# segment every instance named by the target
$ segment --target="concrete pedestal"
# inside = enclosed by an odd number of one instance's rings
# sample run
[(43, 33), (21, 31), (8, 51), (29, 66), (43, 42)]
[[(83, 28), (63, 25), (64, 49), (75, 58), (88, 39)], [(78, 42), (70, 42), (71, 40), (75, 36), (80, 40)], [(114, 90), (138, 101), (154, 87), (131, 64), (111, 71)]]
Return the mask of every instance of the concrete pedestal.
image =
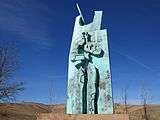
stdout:
[(52, 113), (48, 114), (40, 114), (37, 116), (37, 120), (129, 120), (129, 116), (125, 114), (117, 114), (107, 115), (93, 114), (95, 115), (91, 114), (93, 115), (84, 114), (74, 115), (62, 114), (56, 113), (58, 114)]

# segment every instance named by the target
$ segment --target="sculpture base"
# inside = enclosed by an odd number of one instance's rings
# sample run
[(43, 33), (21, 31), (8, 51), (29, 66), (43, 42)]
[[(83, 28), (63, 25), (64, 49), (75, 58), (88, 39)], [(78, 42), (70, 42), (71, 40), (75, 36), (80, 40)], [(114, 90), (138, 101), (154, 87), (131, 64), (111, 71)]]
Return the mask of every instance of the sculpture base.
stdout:
[(69, 114), (62, 114), (56, 113), (58, 114), (54, 113), (51, 113), (47, 114), (40, 114), (37, 116), (37, 120), (129, 120), (129, 116), (126, 114), (113, 114), (109, 115), (93, 114), (92, 115), (86, 114), (71, 115)]

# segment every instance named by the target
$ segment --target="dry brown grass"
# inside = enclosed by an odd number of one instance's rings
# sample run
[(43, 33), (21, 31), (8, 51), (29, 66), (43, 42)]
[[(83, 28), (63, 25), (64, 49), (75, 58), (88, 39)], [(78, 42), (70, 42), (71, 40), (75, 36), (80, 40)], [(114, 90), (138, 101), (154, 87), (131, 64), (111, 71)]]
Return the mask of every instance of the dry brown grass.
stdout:
[[(61, 104), (62, 105), (55, 105), (50, 107), (50, 106), (42, 104), (34, 103), (17, 103), (13, 104), (13, 103), (11, 104), (0, 104), (0, 120), (36, 120), (36, 116), (41, 113), (50, 113), (52, 111), (54, 113), (64, 114), (65, 112), (65, 106)], [(128, 105), (128, 109), (130, 118), (130, 120), (144, 120), (143, 117), (143, 107), (139, 105)], [(147, 108), (149, 120), (160, 120), (160, 105), (149, 105)], [(124, 106), (119, 104), (116, 104), (115, 111), (116, 114), (124, 114)], [(52, 108), (52, 110), (49, 109)]]
[[(144, 117), (144, 113), (143, 106), (139, 105), (128, 105), (127, 108), (128, 108), (128, 112), (130, 119), (131, 120), (145, 120)], [(160, 105), (148, 105), (147, 108), (147, 115), (149, 120), (160, 120)], [(119, 104), (116, 104), (115, 111), (115, 113), (119, 114), (123, 114), (124, 112), (124, 106)]]
[(50, 112), (47, 105), (42, 104), (30, 103), (22, 103), (20, 104), (16, 103), (13, 103), (9, 104), (0, 104), (0, 120), (36, 120), (36, 115), (39, 113), (48, 113)]

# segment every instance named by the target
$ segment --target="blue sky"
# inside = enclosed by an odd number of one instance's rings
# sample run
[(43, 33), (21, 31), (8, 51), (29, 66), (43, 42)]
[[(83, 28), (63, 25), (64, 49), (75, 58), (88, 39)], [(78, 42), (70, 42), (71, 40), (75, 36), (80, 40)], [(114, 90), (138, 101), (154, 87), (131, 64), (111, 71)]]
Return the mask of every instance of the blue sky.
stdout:
[(20, 67), (16, 73), (13, 80), (20, 81), (24, 81), (26, 89), (17, 97), (18, 101), (27, 101), (49, 103), (49, 92), (52, 85), (53, 87), (54, 103), (66, 103), (67, 72), (69, 48), (70, 46), (74, 24), (74, 19), (79, 14), (74, 3), (78, 2), (82, 10), (85, 20), (89, 23), (92, 19), (94, 10), (104, 10), (102, 28), (107, 28), (110, 46), (110, 50), (112, 73), (113, 92), (115, 101), (120, 101), (121, 89), (128, 85), (129, 85), (128, 98), (131, 103), (139, 102), (140, 90), (142, 84), (152, 91), (150, 91), (153, 97), (151, 101), (154, 103), (160, 103), (159, 89), (160, 83), (160, 57), (159, 53), (160, 49), (160, 33), (159, 35), (160, 27), (160, 1), (158, 0), (83, 0), (79, 1), (73, 0), (0, 0), (0, 41), (16, 41), (18, 45), (20, 57)]

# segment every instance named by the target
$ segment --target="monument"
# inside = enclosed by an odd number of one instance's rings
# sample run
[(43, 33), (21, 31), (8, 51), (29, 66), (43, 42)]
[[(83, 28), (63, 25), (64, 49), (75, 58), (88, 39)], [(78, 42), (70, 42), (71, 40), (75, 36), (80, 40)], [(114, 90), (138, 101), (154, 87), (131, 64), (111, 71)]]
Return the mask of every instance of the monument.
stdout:
[(68, 78), (68, 87), (67, 102), (67, 106), (66, 110), (67, 114), (113, 114), (113, 107), (112, 92), (111, 77), (110, 62), (108, 44), (107, 34), (107, 30), (105, 29), (101, 29), (102, 13), (102, 11), (95, 11), (95, 14), (92, 22), (88, 24), (86, 24), (78, 4), (77, 5), (78, 10), (80, 14), (80, 15), (76, 17), (75, 23), (72, 40), (69, 57)]
[(44, 113), (37, 115), (37, 120), (94, 120), (129, 120), (129, 116), (126, 114), (113, 114), (112, 86), (111, 85), (111, 74), (110, 67), (109, 54), (107, 36), (107, 29), (101, 29), (102, 11), (96, 11), (92, 22), (88, 24), (85, 21), (83, 17), (80, 9), (78, 5), (77, 5), (80, 15), (76, 17), (73, 35), (72, 40), (69, 57), (68, 78), (68, 96), (67, 100), (66, 111), (63, 109), (61, 112), (59, 109), (53, 108), (52, 113)]

